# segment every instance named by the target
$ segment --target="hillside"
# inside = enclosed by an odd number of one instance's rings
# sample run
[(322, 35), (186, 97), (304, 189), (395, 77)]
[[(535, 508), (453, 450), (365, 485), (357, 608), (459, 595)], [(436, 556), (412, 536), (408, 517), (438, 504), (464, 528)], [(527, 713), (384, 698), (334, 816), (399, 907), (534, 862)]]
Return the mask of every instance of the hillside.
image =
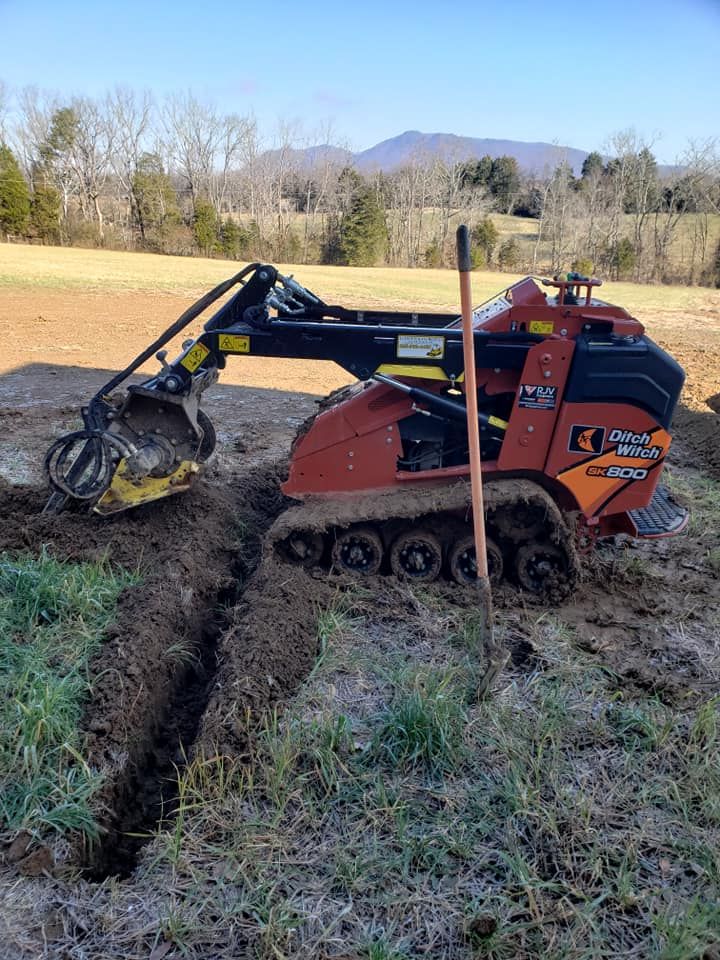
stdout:
[[(554, 168), (560, 161), (567, 161), (578, 176), (588, 152), (577, 148), (541, 142), (529, 142), (501, 139), (467, 137), (449, 133), (423, 133), (419, 131), (407, 131), (397, 136), (384, 140), (362, 151), (354, 152), (325, 144), (290, 151), (293, 157), (310, 166), (327, 160), (351, 164), (364, 174), (381, 170), (389, 173), (418, 157), (455, 162), (478, 158), (488, 155), (494, 158), (507, 155), (515, 157), (522, 171), (529, 173), (539, 173)], [(278, 155), (278, 150), (268, 151), (268, 156)]]

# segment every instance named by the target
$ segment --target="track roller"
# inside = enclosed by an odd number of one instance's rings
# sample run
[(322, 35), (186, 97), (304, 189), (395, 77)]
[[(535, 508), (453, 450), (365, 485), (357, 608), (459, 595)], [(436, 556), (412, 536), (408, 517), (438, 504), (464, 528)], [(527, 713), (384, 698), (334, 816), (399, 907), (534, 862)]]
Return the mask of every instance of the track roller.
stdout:
[(324, 541), (321, 533), (310, 531), (297, 531), (287, 537), (282, 545), (283, 551), (290, 562), (306, 567), (312, 567), (319, 563), (324, 553)]
[(337, 570), (355, 575), (370, 575), (378, 572), (382, 563), (383, 551), (381, 539), (375, 530), (370, 527), (359, 526), (347, 530), (338, 532), (332, 547), (331, 556), (332, 562)]
[(568, 576), (569, 564), (566, 552), (559, 546), (553, 544), (531, 543), (518, 548), (515, 558), (515, 569), (519, 583), (525, 589), (536, 594), (543, 594), (553, 587), (561, 584)]
[(541, 533), (547, 522), (547, 512), (541, 504), (532, 502), (518, 501), (493, 512), (491, 519), (504, 537), (519, 542), (526, 542)]
[(407, 579), (417, 582), (428, 582), (436, 579), (442, 566), (442, 547), (436, 536), (427, 530), (417, 529), (408, 531), (399, 535), (393, 544), (390, 554), (390, 563), (393, 573), (400, 579)]
[[(456, 582), (465, 585), (477, 581), (477, 572), (475, 542), (473, 535), (468, 535), (458, 539), (451, 548), (448, 558), (449, 568), (451, 575)], [(494, 585), (501, 581), (503, 573), (503, 556), (498, 546), (490, 538), (486, 538), (489, 581)]]

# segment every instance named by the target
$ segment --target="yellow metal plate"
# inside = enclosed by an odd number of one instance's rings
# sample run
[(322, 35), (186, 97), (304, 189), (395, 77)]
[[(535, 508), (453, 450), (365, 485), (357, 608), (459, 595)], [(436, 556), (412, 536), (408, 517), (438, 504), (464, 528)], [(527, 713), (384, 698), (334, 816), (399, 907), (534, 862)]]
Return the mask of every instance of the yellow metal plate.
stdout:
[(552, 334), (554, 331), (554, 325), (552, 321), (531, 321), (529, 324), (529, 332), (532, 334)]
[(103, 515), (114, 513), (177, 493), (183, 492), (189, 489), (194, 476), (199, 470), (199, 465), (193, 461), (182, 461), (174, 472), (166, 477), (146, 477), (139, 480), (129, 479), (126, 475), (126, 461), (124, 457), (119, 463), (110, 486), (93, 508), (94, 512)]
[(508, 421), (502, 419), (498, 417), (492, 415), (488, 417), (488, 423), (501, 429), (506, 430), (508, 426)]
[(231, 353), (246, 354), (250, 353), (250, 337), (245, 335), (220, 334), (218, 338), (218, 345), (220, 350), (227, 353)]
[(448, 381), (449, 377), (445, 373), (441, 367), (431, 366), (396, 364), (383, 364), (377, 368), (376, 372), (390, 376), (401, 376), (422, 379), (439, 380)]
[(203, 343), (196, 343), (180, 361), (181, 365), (185, 367), (190, 372), (194, 372), (206, 358), (210, 351)]

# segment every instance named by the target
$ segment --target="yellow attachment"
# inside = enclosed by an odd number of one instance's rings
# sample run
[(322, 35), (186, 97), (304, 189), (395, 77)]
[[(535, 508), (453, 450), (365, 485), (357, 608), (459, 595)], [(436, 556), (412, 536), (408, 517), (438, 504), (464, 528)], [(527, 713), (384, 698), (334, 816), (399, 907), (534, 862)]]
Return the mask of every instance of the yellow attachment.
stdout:
[(96, 513), (106, 515), (118, 512), (177, 493), (184, 492), (190, 488), (194, 476), (200, 469), (196, 462), (186, 460), (182, 461), (173, 473), (165, 477), (145, 477), (141, 479), (130, 479), (127, 475), (127, 464), (124, 457), (118, 465), (110, 486), (93, 508)]

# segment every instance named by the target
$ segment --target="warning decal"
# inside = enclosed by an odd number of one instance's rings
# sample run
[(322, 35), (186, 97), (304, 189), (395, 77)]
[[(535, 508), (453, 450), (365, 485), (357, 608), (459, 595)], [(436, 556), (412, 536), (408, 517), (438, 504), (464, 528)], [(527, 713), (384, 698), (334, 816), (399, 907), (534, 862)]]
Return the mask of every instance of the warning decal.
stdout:
[(239, 353), (246, 354), (250, 352), (250, 337), (246, 335), (220, 334), (218, 338), (218, 346), (221, 351), (228, 353)]
[(200, 365), (210, 352), (208, 348), (203, 343), (197, 343), (190, 348), (185, 356), (181, 359), (180, 363), (190, 372), (194, 372)]

